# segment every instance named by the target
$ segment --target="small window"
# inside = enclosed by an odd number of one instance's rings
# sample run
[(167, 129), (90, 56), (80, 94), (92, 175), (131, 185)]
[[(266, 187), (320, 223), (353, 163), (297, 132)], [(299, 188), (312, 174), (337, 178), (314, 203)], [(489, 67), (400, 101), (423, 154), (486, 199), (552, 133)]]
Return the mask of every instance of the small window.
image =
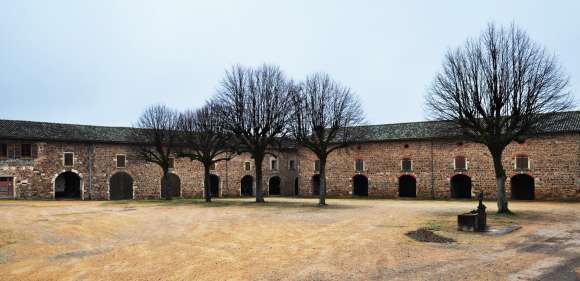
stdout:
[(467, 166), (466, 159), (464, 156), (456, 156), (454, 162), (454, 166), (455, 170), (467, 170)]
[(278, 170), (278, 160), (276, 159), (271, 159), (271, 170), (276, 171)]
[(216, 169), (216, 163), (215, 162), (210, 165), (210, 170), (215, 171)]
[(175, 158), (173, 157), (169, 157), (168, 161), (169, 163), (168, 168), (173, 169), (175, 166)]
[(126, 156), (124, 155), (117, 155), (116, 158), (116, 162), (117, 168), (125, 168), (126, 166)]
[(529, 160), (527, 156), (523, 156), (516, 156), (515, 162), (516, 170), (522, 171), (523, 170), (529, 170)]
[(32, 145), (30, 144), (22, 144), (21, 147), (21, 157), (24, 158), (31, 158), (32, 156)]
[(7, 158), (8, 156), (8, 149), (7, 144), (3, 143), (1, 143), (0, 146), (0, 158)]
[(293, 171), (296, 170), (295, 164), (295, 160), (290, 160), (289, 163), (289, 170)]
[(250, 161), (246, 161), (245, 163), (244, 161), (244, 167), (245, 171), (250, 171), (251, 169), (251, 165)]
[(364, 161), (361, 159), (357, 159), (355, 162), (355, 168), (356, 172), (363, 172), (364, 170)]
[(320, 172), (320, 160), (315, 160), (314, 164), (314, 168), (315, 172)]
[(74, 162), (74, 153), (70, 152), (65, 152), (64, 155), (64, 166), (69, 167), (73, 166)]
[(403, 172), (411, 172), (413, 167), (412, 166), (412, 160), (410, 159), (403, 159), (401, 162), (401, 167)]

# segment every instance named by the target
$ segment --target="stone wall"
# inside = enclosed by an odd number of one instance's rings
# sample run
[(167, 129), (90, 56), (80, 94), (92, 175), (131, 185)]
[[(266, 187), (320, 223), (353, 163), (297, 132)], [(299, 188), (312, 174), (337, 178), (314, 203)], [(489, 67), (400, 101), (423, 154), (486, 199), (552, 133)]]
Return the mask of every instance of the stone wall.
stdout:
[[(496, 183), (492, 160), (488, 151), (483, 145), (456, 140), (423, 140), (421, 141), (400, 141), (362, 144), (339, 150), (330, 156), (327, 165), (327, 191), (329, 196), (351, 196), (353, 191), (353, 176), (360, 174), (368, 178), (368, 190), (369, 196), (396, 198), (399, 192), (399, 178), (403, 175), (410, 175), (416, 179), (417, 198), (450, 198), (451, 194), (450, 182), (452, 177), (458, 174), (464, 174), (471, 178), (473, 195), (482, 190), (487, 198), (496, 198)], [(579, 166), (580, 152), (580, 136), (576, 134), (562, 134), (532, 138), (522, 144), (514, 143), (507, 147), (503, 156), (503, 162), (507, 175), (506, 189), (509, 198), (511, 191), (511, 177), (517, 174), (524, 173), (533, 177), (535, 182), (535, 198), (551, 200), (580, 200), (580, 170)], [(318, 173), (314, 169), (315, 156), (306, 149), (299, 149), (298, 154), (300, 161), (300, 194), (312, 195), (312, 177)], [(516, 155), (528, 155), (530, 163), (530, 171), (515, 171), (515, 159)], [(454, 160), (457, 155), (467, 157), (468, 169), (464, 171), (454, 170)], [(412, 172), (403, 172), (401, 168), (401, 159), (412, 159), (413, 167)], [(355, 162), (358, 158), (364, 160), (364, 172), (355, 172)]]
[[(329, 196), (352, 196), (354, 175), (361, 174), (368, 179), (368, 196), (394, 198), (399, 196), (399, 179), (403, 174), (415, 177), (417, 198), (449, 198), (451, 194), (450, 180), (454, 175), (463, 174), (471, 178), (473, 195), (482, 190), (487, 198), (495, 198), (496, 186), (492, 161), (487, 149), (483, 145), (455, 140), (422, 140), (418, 141), (399, 141), (362, 144), (339, 150), (330, 156), (327, 166), (327, 191)], [(118, 172), (125, 172), (133, 178), (134, 199), (160, 199), (162, 171), (157, 165), (140, 160), (130, 146), (118, 144), (97, 144), (46, 142), (33, 143), (33, 159), (21, 159), (17, 154), (18, 142), (3, 141), (11, 144), (8, 158), (0, 159), (0, 177), (15, 177), (15, 198), (30, 198), (53, 199), (55, 194), (54, 187), (56, 178), (63, 172), (71, 171), (80, 177), (82, 190), (81, 196), (84, 200), (109, 200), (109, 179)], [(505, 151), (503, 161), (508, 177), (505, 187), (510, 197), (511, 176), (522, 173), (532, 176), (535, 183), (535, 198), (551, 200), (580, 200), (580, 134), (561, 134), (557, 135), (546, 135), (528, 140), (522, 144), (513, 143)], [(268, 155), (263, 164), (263, 182), (264, 194), (268, 195), (270, 179), (279, 176), (281, 183), (281, 195), (295, 196), (295, 180), (299, 187), (299, 196), (312, 196), (312, 177), (317, 174), (314, 169), (315, 156), (304, 148), (274, 153), (278, 162), (278, 169), (271, 169), (272, 156)], [(255, 166), (249, 154), (240, 154), (228, 161), (218, 162), (213, 173), (219, 177), (219, 196), (236, 197), (241, 195), (241, 179), (249, 174), (255, 180)], [(186, 198), (203, 195), (203, 165), (184, 158), (176, 159), (172, 172), (179, 177), (181, 184), (181, 195)], [(530, 162), (530, 171), (515, 171), (515, 161), (517, 155), (528, 155)], [(455, 156), (463, 156), (467, 158), (468, 169), (462, 172), (454, 169)], [(74, 164), (70, 167), (64, 167), (64, 152), (74, 152)], [(126, 168), (117, 168), (115, 157), (120, 154), (127, 156)], [(411, 159), (413, 168), (411, 172), (402, 172), (401, 159)], [(355, 172), (355, 162), (358, 158), (364, 160), (364, 171)], [(289, 166), (291, 160), (296, 162), (296, 170), (291, 170)], [(246, 161), (250, 161), (250, 170), (244, 169)]]

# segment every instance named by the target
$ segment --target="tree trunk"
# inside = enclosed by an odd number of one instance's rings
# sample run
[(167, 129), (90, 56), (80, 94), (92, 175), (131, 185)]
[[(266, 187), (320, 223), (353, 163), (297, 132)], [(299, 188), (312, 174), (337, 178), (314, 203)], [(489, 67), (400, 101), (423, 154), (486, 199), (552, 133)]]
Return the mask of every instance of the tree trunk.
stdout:
[(204, 164), (204, 193), (205, 201), (207, 202), (211, 202), (212, 195), (211, 192), (210, 170), (210, 165), (208, 165)]
[(496, 195), (497, 199), (498, 213), (503, 214), (507, 214), (511, 213), (508, 207), (508, 202), (505, 189), (506, 175), (505, 171), (503, 167), (502, 160), (503, 149), (498, 149), (491, 152), (494, 164), (494, 168), (496, 177), (497, 185), (497, 193)]
[(326, 160), (323, 156), (319, 158), (320, 162), (320, 175), (319, 173), (320, 180), (319, 193), (320, 197), (319, 201), (319, 205), (322, 206), (326, 205), (325, 198), (326, 200), (326, 175), (325, 177), (326, 171), (325, 169), (326, 165)]
[(263, 155), (255, 155), (254, 158), (256, 172), (255, 170), (256, 180), (256, 202), (259, 203), (264, 203), (265, 201), (263, 197), (262, 186), (262, 164), (264, 157)]
[(172, 195), (170, 193), (169, 173), (169, 170), (165, 170), (164, 173), (162, 183), (162, 187), (165, 192), (165, 198), (166, 200), (170, 200), (172, 199)]

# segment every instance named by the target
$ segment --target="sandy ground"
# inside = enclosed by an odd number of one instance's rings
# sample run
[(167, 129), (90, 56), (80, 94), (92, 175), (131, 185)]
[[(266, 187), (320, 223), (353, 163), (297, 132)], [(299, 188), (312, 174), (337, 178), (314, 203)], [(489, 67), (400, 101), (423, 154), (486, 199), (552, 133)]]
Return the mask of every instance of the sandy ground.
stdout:
[[(0, 280), (580, 280), (580, 203), (514, 202), (510, 207), (519, 215), (508, 217), (489, 215), (488, 223), (495, 226), (518, 224), (523, 228), (502, 237), (455, 231), (455, 215), (475, 208), (475, 201), (329, 200), (329, 207), (317, 208), (313, 199), (269, 198), (266, 204), (251, 203), (251, 199), (220, 199), (210, 204), (189, 200), (166, 202), (156, 201), (102, 202), (52, 201), (0, 201)], [(438, 234), (455, 239), (458, 243), (444, 244), (416, 242), (404, 234), (421, 227), (431, 227)], [(495, 212), (494, 202), (487, 202), (491, 214)]]

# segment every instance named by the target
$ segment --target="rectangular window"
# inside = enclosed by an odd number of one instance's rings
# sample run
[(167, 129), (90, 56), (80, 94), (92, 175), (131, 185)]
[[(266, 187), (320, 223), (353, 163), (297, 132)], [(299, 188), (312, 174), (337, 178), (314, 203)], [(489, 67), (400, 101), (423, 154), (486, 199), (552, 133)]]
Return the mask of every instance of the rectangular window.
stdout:
[(32, 145), (30, 144), (21, 144), (21, 157), (24, 158), (31, 158), (32, 156)]
[(245, 171), (250, 171), (251, 169), (251, 163), (249, 161), (245, 161), (247, 162), (244, 162), (244, 167)]
[(320, 160), (315, 160), (314, 164), (314, 168), (315, 172), (320, 172)]
[(466, 158), (462, 156), (456, 156), (455, 159), (454, 164), (455, 170), (467, 170), (467, 167)]
[(295, 160), (290, 160), (289, 163), (289, 170), (293, 171), (296, 170), (295, 164)]
[(516, 156), (516, 170), (529, 170), (529, 160), (527, 156)]
[(168, 160), (169, 163), (168, 168), (173, 169), (175, 165), (175, 159), (174, 157), (170, 157)]
[(401, 167), (403, 172), (411, 172), (413, 167), (412, 166), (412, 160), (410, 159), (403, 159), (401, 162)]
[(116, 158), (116, 162), (117, 168), (125, 168), (126, 166), (126, 156), (124, 155), (117, 155)]
[(64, 165), (65, 167), (69, 167), (73, 166), (74, 162), (74, 153), (70, 152), (65, 152), (64, 155)]
[(278, 160), (276, 159), (272, 159), (271, 162), (271, 170), (276, 171), (278, 170)]
[(216, 169), (216, 163), (212, 163), (210, 166), (210, 170), (215, 171)]
[(8, 145), (4, 143), (1, 143), (0, 146), (0, 158), (7, 158), (8, 156)]
[(364, 170), (364, 161), (361, 159), (357, 159), (355, 163), (355, 168), (356, 172), (363, 172)]

